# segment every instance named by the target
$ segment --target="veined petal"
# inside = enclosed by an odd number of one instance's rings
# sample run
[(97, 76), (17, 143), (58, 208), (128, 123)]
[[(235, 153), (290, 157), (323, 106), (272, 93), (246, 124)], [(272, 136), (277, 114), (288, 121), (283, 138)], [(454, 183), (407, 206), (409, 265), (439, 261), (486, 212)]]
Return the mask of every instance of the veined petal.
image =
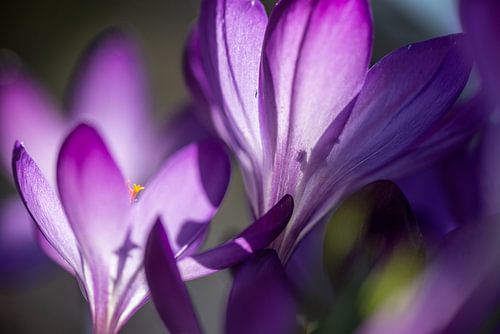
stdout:
[(177, 263), (161, 220), (159, 220), (155, 223), (148, 240), (145, 253), (144, 266), (153, 301), (159, 314), (169, 331), (174, 334), (179, 333), (202, 333), (200, 326), (188, 293), (177, 267)]
[(483, 80), (485, 83), (485, 87), (491, 98), (493, 98), (497, 104), (500, 103), (498, 91), (500, 86), (500, 21), (497, 19), (500, 12), (500, 3), (495, 0), (460, 0), (460, 11), (462, 22), (470, 44), (470, 49), (474, 56)]
[[(424, 134), (435, 126), (450, 109), (462, 91), (469, 76), (471, 64), (462, 54), (464, 43), (463, 34), (442, 37), (401, 48), (385, 57), (370, 70), (365, 84), (357, 100), (349, 120), (340, 138), (340, 144), (335, 146), (329, 158), (332, 163), (350, 174), (365, 175), (409, 148)], [(349, 176), (340, 172), (339, 177)]]
[(14, 149), (13, 158), (13, 172), (18, 190), (26, 207), (43, 235), (50, 244), (67, 263), (73, 272), (82, 274), (81, 258), (78, 249), (76, 239), (58, 198), (41, 171), (22, 145), (18, 143)]
[[(212, 140), (186, 146), (173, 155), (156, 175), (151, 182), (147, 184), (133, 207), (131, 232), (128, 236), (132, 245), (144, 245), (152, 225), (160, 217), (171, 239), (170, 244), (177, 259), (189, 255), (199, 247), (205, 239), (209, 223), (219, 207), (228, 185), (230, 173), (230, 162), (222, 146)], [(148, 292), (146, 280), (142, 272), (143, 248), (141, 247), (127, 255), (122, 272), (121, 281), (115, 287), (114, 293), (117, 297), (115, 310), (112, 320), (112, 327), (120, 328), (127, 320), (147, 299)]]
[(192, 246), (199, 246), (198, 240), (204, 237), (207, 226), (215, 214), (224, 196), (230, 177), (230, 163), (223, 147), (215, 141), (206, 141), (189, 145), (179, 151), (168, 160), (151, 182), (147, 184), (136, 205), (135, 220), (133, 235), (135, 239), (141, 242), (145, 242), (150, 229), (157, 217), (161, 217), (170, 238), (170, 244), (177, 257), (193, 252)]
[(69, 100), (70, 104), (70, 109), (78, 122), (85, 121), (95, 126), (105, 138), (119, 165), (128, 177), (138, 182), (142, 182), (149, 172), (149, 166), (143, 162), (155, 158), (150, 149), (150, 142), (153, 131), (148, 119), (150, 108), (146, 80), (139, 51), (132, 39), (122, 31), (116, 30), (109, 30), (101, 35), (92, 45), (83, 58), (75, 76)]
[(272, 250), (261, 250), (249, 258), (237, 269), (227, 304), (226, 327), (226, 333), (248, 334), (259, 333), (265, 334), (282, 333), (293, 333), (297, 332), (296, 305), (285, 273), (277, 254)]
[(261, 142), (258, 109), (258, 84), (261, 48), (268, 17), (263, 6), (258, 0), (203, 0), (199, 20), (200, 46), (203, 51), (203, 63), (208, 80), (213, 90), (214, 99), (219, 106), (212, 111), (220, 114), (214, 116), (217, 129), (237, 154), (241, 150), (259, 160), (261, 153)]
[(391, 163), (404, 157), (425, 142), (425, 136), (441, 122), (461, 92), (469, 76), (471, 64), (462, 54), (464, 39), (462, 35), (450, 35), (400, 48), (384, 58), (369, 71), (366, 81), (358, 97), (348, 120), (323, 167), (307, 178), (301, 203), (301, 207), (297, 209), (303, 223), (296, 224), (288, 240), (296, 240), (299, 233), (305, 234), (304, 225), (309, 221), (315, 222), (337, 203), (343, 192), (350, 192), (382, 175), (386, 178), (397, 177), (403, 171), (398, 171), (398, 175), (391, 175)]
[(204, 252), (184, 258), (179, 261), (179, 269), (184, 280), (190, 280), (211, 274), (236, 264), (244, 260), (273, 241), (283, 230), (291, 217), (293, 210), (293, 198), (289, 195), (285, 195), (281, 200), (262, 217), (253, 223), (237, 236), (231, 240), (219, 246)]
[(21, 140), (28, 148), (44, 174), (52, 184), (55, 179), (55, 169), (57, 153), (64, 134), (64, 125), (62, 115), (58, 113), (58, 109), (43, 90), (26, 74), (17, 68), (8, 68), (0, 76), (0, 152), (2, 161), (6, 170), (10, 170), (12, 152), (12, 148), (16, 140)]
[[(372, 21), (368, 2), (364, 0), (299, 0), (295, 1), (284, 0), (279, 2), (274, 9), (267, 29), (263, 52), (263, 61), (261, 77), (262, 105), (261, 115), (269, 152), (274, 158), (276, 173), (287, 174), (273, 177), (277, 183), (294, 185), (303, 164), (308, 161), (312, 149), (321, 135), (349, 103), (358, 93), (365, 78), (370, 59), (372, 39)], [(278, 195), (284, 192), (274, 191)]]

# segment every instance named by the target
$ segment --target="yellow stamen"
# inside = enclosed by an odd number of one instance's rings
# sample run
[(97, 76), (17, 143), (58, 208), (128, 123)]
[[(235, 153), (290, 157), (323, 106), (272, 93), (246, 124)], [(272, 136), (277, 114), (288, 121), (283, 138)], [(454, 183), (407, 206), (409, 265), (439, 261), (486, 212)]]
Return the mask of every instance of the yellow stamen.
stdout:
[(136, 201), (138, 197), (138, 194), (145, 189), (142, 185), (134, 183), (131, 187), (129, 184), (129, 191), (130, 197), (132, 202)]

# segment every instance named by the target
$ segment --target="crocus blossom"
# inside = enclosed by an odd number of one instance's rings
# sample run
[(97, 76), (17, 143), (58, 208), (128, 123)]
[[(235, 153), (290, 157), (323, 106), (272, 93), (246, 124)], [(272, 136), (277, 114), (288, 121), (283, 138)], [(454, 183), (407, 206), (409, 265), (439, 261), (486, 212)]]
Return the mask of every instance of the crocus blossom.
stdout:
[(148, 291), (142, 269), (142, 255), (147, 232), (157, 216), (161, 216), (170, 232), (172, 244), (177, 257), (189, 255), (198, 248), (205, 236), (207, 225), (215, 213), (224, 195), (229, 179), (229, 162), (223, 150), (215, 141), (189, 145), (171, 157), (144, 188), (137, 185), (130, 187), (97, 131), (88, 125), (80, 125), (69, 134), (63, 144), (58, 157), (57, 174), (58, 196), (40, 169), (21, 144), (16, 145), (13, 157), (13, 170), (18, 189), (27, 208), (47, 242), (52, 248), (51, 256), (76, 277), (90, 306), (95, 333), (115, 333), (146, 300)]
[[(271, 250), (265, 250), (256, 253), (251, 257), (236, 270), (233, 284), (227, 304), (225, 333), (260, 333), (264, 334), (281, 333), (294, 333), (297, 329), (295, 313), (295, 304), (282, 266), (275, 252)], [(174, 334), (181, 333), (202, 333), (202, 327), (199, 322), (177, 266), (175, 257), (165, 230), (161, 221), (157, 221), (150, 234), (146, 248), (145, 257), (145, 270), (152, 297), (159, 314), (169, 331)]]
[(291, 222), (273, 245), (282, 260), (286, 262), (301, 239), (347, 194), (376, 179), (392, 178), (435, 159), (455, 141), (447, 135), (463, 128), (464, 115), (451, 109), (468, 79), (471, 63), (461, 52), (464, 42), (462, 34), (451, 35), (405, 46), (389, 54), (368, 70), (372, 46), (372, 20), (368, 0), (281, 0), (273, 9), (269, 19), (262, 4), (255, 0), (204, 0), (202, 4), (197, 30), (189, 43), (187, 64), (203, 64), (202, 73), (199, 66), (188, 72), (189, 87), (196, 87), (195, 97), (203, 94), (210, 108), (212, 122), (220, 135), (235, 153), (242, 168), (248, 196), (254, 215), (259, 216), (285, 193), (291, 194), (297, 203)]
[[(164, 158), (182, 146), (205, 135), (202, 127), (193, 115), (192, 107), (163, 127), (153, 125), (145, 73), (139, 50), (135, 42), (127, 33), (115, 29), (106, 31), (94, 41), (81, 61), (73, 77), (67, 100), (69, 115), (63, 114), (58, 106), (35, 80), (29, 76), (16, 59), (2, 59), (0, 66), (0, 158), (7, 180), (11, 180), (11, 153), (15, 140), (22, 139), (50, 183), (54, 184), (55, 170), (58, 151), (66, 133), (77, 122), (84, 121), (95, 125), (105, 138), (125, 175), (131, 182), (142, 183)], [(9, 276), (23, 268), (17, 268), (27, 264), (23, 257), (37, 258), (36, 237), (46, 246), (42, 236), (34, 236), (31, 220), (16, 195), (2, 202), (0, 221), (0, 240), (4, 240), (0, 252), (3, 269), (10, 268)]]

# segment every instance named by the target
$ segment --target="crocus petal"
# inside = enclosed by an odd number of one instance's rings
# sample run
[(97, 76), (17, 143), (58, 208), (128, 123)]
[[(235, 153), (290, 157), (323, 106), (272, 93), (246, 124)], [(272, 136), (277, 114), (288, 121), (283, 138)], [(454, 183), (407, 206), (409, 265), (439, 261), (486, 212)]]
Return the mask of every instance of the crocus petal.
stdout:
[[(470, 73), (471, 62), (462, 55), (464, 43), (463, 35), (457, 34), (418, 43), (399, 49), (385, 57), (371, 69), (343, 133), (339, 139), (341, 143), (335, 147), (330, 157), (343, 157), (335, 159), (336, 165), (345, 170), (363, 176), (383, 165), (410, 147), (423, 134), (433, 127), (450, 109), (463, 89)], [(356, 171), (349, 171), (355, 166)]]
[(462, 228), (452, 235), (445, 244), (424, 274), (415, 291), (411, 294), (405, 307), (388, 304), (377, 313), (359, 332), (366, 333), (471, 333), (478, 331), (478, 321), (487, 319), (497, 304), (500, 291), (500, 268), (498, 264), (500, 260), (500, 253), (498, 245), (500, 241), (500, 233), (498, 221), (488, 223), (473, 224)]
[(82, 251), (87, 255), (94, 258), (102, 258), (117, 251), (125, 238), (128, 214), (131, 204), (131, 200), (127, 186), (126, 180), (121, 173), (96, 130), (86, 124), (81, 124), (72, 131), (63, 144), (59, 155), (57, 173), (57, 179), (61, 201)]
[(260, 52), (267, 22), (267, 15), (263, 6), (259, 1), (243, 0), (230, 1), (224, 0), (207, 0), (202, 2), (199, 21), (200, 41), (200, 46), (203, 51), (203, 62), (209, 81), (213, 88), (213, 94), (220, 107), (222, 115), (218, 116), (223, 124), (215, 124), (235, 149), (251, 150), (257, 156), (261, 153), (258, 113), (258, 101), (257, 96), (260, 59)]
[(14, 150), (13, 157), (13, 172), (18, 190), (26, 207), (43, 235), (51, 245), (67, 263), (74, 272), (81, 273), (81, 260), (74, 234), (65, 215), (61, 204), (56, 194), (36, 164), (21, 144), (17, 144)]
[(295, 302), (286, 276), (278, 256), (273, 250), (262, 250), (251, 257), (237, 269), (227, 305), (226, 333), (230, 334), (237, 333), (247, 334), (260, 333), (264, 334), (281, 333), (293, 333), (297, 331)]
[(44, 173), (52, 184), (55, 177), (55, 161), (64, 130), (62, 115), (58, 114), (58, 109), (41, 88), (29, 77), (18, 68), (10, 68), (0, 75), (0, 152), (2, 161), (6, 170), (10, 170), (11, 162), (12, 148), (16, 140), (21, 140), (28, 148)]
[(475, 57), (481, 76), (485, 83), (485, 87), (490, 96), (496, 103), (500, 103), (498, 91), (500, 86), (500, 23), (497, 16), (500, 12), (500, 3), (495, 0), (460, 0), (460, 11), (462, 22), (470, 44), (470, 49)]
[(293, 287), (296, 297), (299, 298), (301, 306), (308, 311), (318, 314), (329, 308), (333, 301), (333, 293), (331, 283), (325, 271), (324, 247), (326, 222), (322, 221), (315, 226), (302, 240), (296, 247), (285, 267), (287, 275)]
[(131, 38), (123, 32), (116, 30), (111, 30), (102, 34), (93, 44), (84, 57), (74, 79), (70, 97), (70, 109), (78, 122), (84, 121), (95, 125), (109, 144), (118, 164), (124, 171), (127, 177), (131, 178), (136, 182), (142, 182), (152, 166), (152, 161), (146, 165), (144, 161), (155, 158), (150, 151), (151, 130), (148, 122), (149, 100), (144, 72), (139, 51)]
[(161, 221), (158, 220), (152, 230), (148, 240), (145, 253), (144, 266), (152, 299), (161, 318), (171, 333), (202, 333), (200, 326), (188, 293), (177, 267), (177, 263), (170, 245), (168, 237)]
[[(41, 248), (46, 255), (65, 270), (74, 276), (77, 274), (74, 271), (72, 266), (68, 264), (68, 263), (60, 254), (50, 243), (39, 229), (35, 229), (34, 234), (39, 247)], [(31, 216), (30, 218), (31, 222), (32, 222)]]
[(89, 274), (85, 282), (86, 288), (94, 292), (89, 298), (93, 319), (94, 331), (98, 333), (115, 330), (114, 325), (109, 323), (110, 300), (113, 286), (122, 280), (124, 269), (124, 264), (129, 255), (137, 246), (130, 237), (129, 221), (130, 217), (131, 199), (126, 181), (107, 149), (103, 141), (94, 128), (82, 123), (70, 133), (63, 144), (59, 155), (57, 171), (57, 180), (61, 201), (78, 243), (79, 248), (88, 266)]
[(280, 183), (295, 185), (296, 173), (300, 172), (301, 164), (308, 160), (308, 156), (321, 135), (356, 95), (361, 87), (367, 71), (371, 54), (372, 32), (372, 21), (368, 2), (364, 0), (321, 0), (317, 1), (301, 0), (295, 1), (285, 0), (279, 2), (273, 11), (267, 30), (264, 44), (261, 83), (263, 108), (261, 116), (267, 131), (269, 150), (279, 166), (279, 173), (288, 173)]
[(183, 258), (179, 262), (179, 269), (184, 280), (190, 280), (211, 274), (223, 269), (234, 265), (246, 259), (260, 249), (264, 248), (278, 236), (283, 230), (291, 217), (293, 210), (293, 198), (289, 195), (285, 195), (279, 202), (262, 217), (253, 223), (237, 236), (231, 240), (219, 246), (204, 252), (188, 257)]
[(136, 225), (133, 232), (136, 240), (146, 240), (151, 225), (159, 215), (168, 231), (171, 246), (177, 256), (181, 256), (186, 252), (192, 252), (192, 246), (199, 245), (198, 240), (204, 237), (207, 226), (216, 212), (223, 198), (228, 185), (230, 174), (230, 164), (229, 159), (223, 147), (215, 141), (207, 141), (187, 146), (172, 156), (151, 182), (147, 184), (136, 205), (136, 219), (142, 222)]
[[(463, 57), (462, 51), (464, 40), (463, 35), (451, 35), (400, 48), (384, 58), (371, 69), (344, 128), (323, 166), (317, 170), (313, 176), (308, 177), (301, 203), (304, 208), (302, 214), (304, 222), (315, 221), (325, 214), (341, 198), (340, 192), (350, 192), (362, 185), (373, 181), (378, 178), (392, 178), (405, 171), (400, 170), (392, 174), (395, 170), (388, 167), (420, 144), (426, 134), (438, 124), (450, 109), (465, 85), (470, 71), (470, 61)], [(297, 224), (295, 230), (289, 240), (296, 239), (298, 234), (305, 227)], [(322, 203), (314, 204), (320, 198)], [(310, 218), (311, 212), (317, 218)]]

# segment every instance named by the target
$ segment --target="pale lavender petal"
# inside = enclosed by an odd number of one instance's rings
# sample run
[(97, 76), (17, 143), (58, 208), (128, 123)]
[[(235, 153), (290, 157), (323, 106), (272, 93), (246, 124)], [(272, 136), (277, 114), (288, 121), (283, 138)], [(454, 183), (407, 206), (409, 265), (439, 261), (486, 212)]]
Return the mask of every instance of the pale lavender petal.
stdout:
[(140, 242), (145, 242), (150, 229), (157, 217), (161, 217), (170, 238), (170, 244), (177, 257), (192, 252), (194, 246), (199, 246), (199, 240), (204, 238), (208, 224), (215, 214), (223, 198), (228, 185), (230, 174), (230, 164), (229, 159), (224, 149), (217, 141), (206, 141), (187, 146), (179, 151), (170, 158), (156, 175), (151, 182), (147, 184), (135, 207), (135, 219), (138, 223), (134, 225), (133, 238)]
[(221, 0), (208, 0), (202, 2), (201, 11), (199, 21), (200, 43), (205, 71), (213, 91), (213, 96), (218, 105), (217, 110), (212, 111), (220, 114), (213, 116), (220, 121), (215, 123), (216, 128), (238, 154), (241, 149), (259, 159), (261, 151), (260, 133), (257, 96), (261, 48), (267, 21), (267, 15), (263, 6), (258, 0), (237, 0), (233, 1)]
[(237, 0), (233, 1), (219, 0), (207, 0), (202, 2), (198, 28), (200, 33), (200, 46), (204, 71), (207, 77), (214, 103), (210, 108), (213, 126), (221, 137), (231, 148), (238, 159), (243, 172), (243, 176), (248, 196), (255, 214), (260, 211), (261, 201), (261, 183), (260, 165), (262, 158), (262, 149), (258, 107), (258, 100), (259, 72), (262, 43), (267, 22), (267, 15), (263, 6), (259, 0)]
[(126, 179), (122, 175), (101, 138), (95, 129), (82, 123), (70, 133), (63, 144), (59, 155), (57, 171), (57, 180), (61, 201), (85, 261), (88, 265), (87, 277), (84, 281), (86, 289), (92, 293), (88, 296), (93, 318), (94, 331), (98, 333), (102, 332), (113, 331), (116, 325), (109, 322), (113, 309), (109, 307), (119, 303), (110, 299), (119, 297), (112, 295), (114, 286), (123, 281), (124, 265), (129, 255), (137, 246), (130, 238), (130, 211), (132, 204)]
[(64, 135), (64, 125), (62, 116), (58, 111), (57, 107), (39, 85), (20, 69), (9, 65), (5, 70), (0, 63), (0, 153), (4, 168), (10, 171), (12, 148), (16, 140), (21, 140), (29, 150), (45, 175), (51, 183), (55, 180), (55, 166), (57, 154)]
[[(317, 1), (301, 0), (295, 1), (285, 0), (279, 2), (272, 12), (264, 43), (262, 71), (261, 75), (262, 105), (261, 115), (266, 132), (269, 155), (274, 156), (277, 173), (282, 175), (273, 178), (287, 181), (277, 183), (290, 185), (284, 192), (295, 187), (303, 163), (308, 161), (311, 150), (328, 127), (357, 94), (363, 84), (370, 60), (372, 40), (372, 23), (369, 5), (366, 0), (321, 0)], [(274, 194), (284, 193), (275, 189)]]
[(237, 269), (227, 305), (226, 324), (226, 334), (250, 334), (259, 333), (263, 334), (286, 333), (295, 333), (298, 329), (296, 317), (296, 305), (285, 273), (277, 254), (272, 250), (261, 250), (248, 259)]
[(67, 263), (74, 273), (82, 273), (81, 260), (74, 234), (64, 213), (60, 202), (56, 194), (36, 164), (26, 151), (22, 145), (17, 144), (14, 151), (13, 158), (13, 171), (17, 187), (25, 205), (43, 235), (50, 244)]
[(459, 230), (450, 237), (426, 271), (420, 281), (415, 283), (415, 290), (408, 298), (404, 308), (401, 304), (393, 305), (389, 303), (384, 307), (369, 321), (361, 328), (360, 333), (416, 333), (420, 334), (433, 333), (472, 333), (477, 332), (480, 321), (484, 321), (491, 316), (500, 295), (500, 268), (498, 264), (500, 260), (500, 253), (498, 245), (500, 241), (500, 231), (498, 221), (470, 225)]
[(500, 14), (500, 3), (496, 0), (460, 0), (460, 12), (463, 26), (467, 34), (470, 50), (474, 56), (483, 80), (485, 84), (485, 88), (489, 95), (496, 103), (500, 103), (499, 95), (500, 83), (500, 20), (498, 19)]
[(160, 316), (168, 329), (172, 334), (181, 333), (202, 333), (201, 329), (186, 287), (179, 272), (174, 254), (170, 246), (169, 239), (161, 221), (162, 220), (158, 220), (151, 231), (146, 247), (144, 263), (145, 270), (152, 299)]
[(153, 131), (149, 122), (149, 113), (150, 109), (148, 91), (140, 52), (132, 39), (124, 32), (115, 29), (107, 31), (100, 36), (91, 46), (85, 55), (74, 78), (69, 101), (70, 110), (78, 122), (85, 121), (95, 126), (103, 135), (118, 163), (127, 177), (132, 178), (134, 182), (143, 182), (148, 175), (151, 163), (143, 163), (155, 158), (149, 148), (151, 143)]
[(183, 258), (179, 262), (179, 269), (184, 280), (190, 280), (211, 274), (236, 264), (244, 260), (259, 250), (270, 244), (283, 230), (291, 217), (293, 210), (293, 198), (289, 195), (285, 195), (279, 202), (262, 217), (253, 223), (237, 236), (231, 240), (219, 246), (204, 252), (188, 257)]
[(91, 127), (82, 123), (71, 132), (61, 148), (58, 161), (57, 179), (60, 196), (63, 206), (81, 249), (84, 253), (98, 263), (97, 258), (103, 259), (117, 251), (127, 232), (128, 219), (127, 215), (130, 211), (131, 199), (126, 179), (122, 175), (98, 133)]

